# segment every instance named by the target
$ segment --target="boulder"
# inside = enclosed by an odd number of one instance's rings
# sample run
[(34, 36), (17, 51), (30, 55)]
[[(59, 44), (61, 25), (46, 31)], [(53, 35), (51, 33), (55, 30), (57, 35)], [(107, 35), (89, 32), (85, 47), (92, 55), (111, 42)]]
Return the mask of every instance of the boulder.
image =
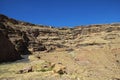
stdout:
[(66, 67), (61, 63), (57, 63), (59, 64), (55, 64), (53, 69), (54, 73), (57, 73), (61, 75), (63, 74), (67, 74), (66, 69)]
[(2, 30), (0, 30), (0, 62), (5, 62), (14, 61), (20, 59), (21, 59), (21, 57), (19, 53), (18, 54), (14, 46), (9, 39), (9, 38), (4, 35)]
[(32, 66), (28, 66), (18, 71), (17, 74), (27, 73), (32, 72), (33, 72)]

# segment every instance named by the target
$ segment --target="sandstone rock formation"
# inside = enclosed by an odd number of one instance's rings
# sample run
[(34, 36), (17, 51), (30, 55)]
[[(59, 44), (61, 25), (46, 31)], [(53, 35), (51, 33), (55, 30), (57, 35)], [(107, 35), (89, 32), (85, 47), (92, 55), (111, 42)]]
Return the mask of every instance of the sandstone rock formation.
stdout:
[[(3, 15), (0, 15), (0, 29), (4, 32), (1, 34), (5, 36), (1, 39), (0, 37), (0, 52), (2, 48), (6, 54), (8, 50), (9, 51), (13, 51), (15, 50), (11, 49), (12, 47), (8, 47), (8, 44), (14, 44), (15, 48), (18, 52), (17, 55), (20, 54), (29, 54), (29, 50), (32, 54), (30, 56), (26, 55), (28, 59), (28, 65), (33, 65), (33, 68), (28, 68), (22, 69), (26, 64), (22, 62), (16, 64), (10, 65), (11, 69), (6, 66), (10, 71), (8, 71), (8, 74), (15, 73), (13, 72), (17, 70), (16, 69), (12, 70), (13, 66), (18, 69), (20, 73), (26, 73), (23, 77), (23, 74), (22, 77), (18, 74), (16, 75), (22, 79), (20, 80), (26, 80), (26, 74), (28, 79), (28, 76), (30, 80), (60, 80), (115, 80), (113, 79), (118, 80), (120, 79), (120, 23), (90, 25), (86, 26), (77, 26), (73, 28), (63, 27), (65, 28), (60, 28), (42, 25), (37, 25), (26, 22), (15, 20)], [(0, 66), (0, 71), (5, 72), (6, 69), (3, 69), (4, 66)], [(7, 45), (6, 49), (1, 46), (1, 43), (6, 46)], [(4, 72), (2, 77), (7, 75)], [(0, 61), (3, 57), (0, 56)], [(8, 75), (13, 77), (15, 75)], [(54, 65), (50, 64), (54, 62)], [(10, 43), (5, 43), (9, 41)], [(2, 54), (2, 56), (6, 56), (4, 55)], [(31, 73), (29, 73), (29, 69)], [(45, 64), (41, 64), (44, 63), (45, 61)], [(19, 80), (18, 77), (17, 80)]]
[(16, 53), (18, 52), (16, 51), (14, 46), (8, 38), (3, 34), (2, 30), (0, 30), (0, 62), (5, 62), (14, 61), (20, 59), (21, 59), (20, 54)]

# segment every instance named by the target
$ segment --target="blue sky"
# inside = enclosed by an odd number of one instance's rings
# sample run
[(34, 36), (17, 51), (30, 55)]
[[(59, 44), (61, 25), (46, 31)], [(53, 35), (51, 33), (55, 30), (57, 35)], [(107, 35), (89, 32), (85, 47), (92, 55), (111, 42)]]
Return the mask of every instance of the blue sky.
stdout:
[(83, 25), (96, 24), (111, 23), (116, 22), (120, 22), (120, 0), (0, 0), (0, 13), (4, 14), (10, 17), (14, 18), (18, 20), (21, 20), (34, 23), (37, 24), (49, 25), (54, 26), (70, 26), (70, 27), (74, 26)]

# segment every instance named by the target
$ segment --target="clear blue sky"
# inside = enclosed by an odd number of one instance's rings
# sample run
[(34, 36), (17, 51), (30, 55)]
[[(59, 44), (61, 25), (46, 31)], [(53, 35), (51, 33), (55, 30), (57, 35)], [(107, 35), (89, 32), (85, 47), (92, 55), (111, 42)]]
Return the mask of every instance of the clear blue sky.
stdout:
[(107, 23), (120, 22), (120, 0), (0, 0), (0, 13), (4, 14), (10, 17), (14, 18), (18, 20), (21, 20), (34, 23), (37, 24), (41, 24), (55, 26), (71, 26), (69, 27), (80, 25), (97, 24)]

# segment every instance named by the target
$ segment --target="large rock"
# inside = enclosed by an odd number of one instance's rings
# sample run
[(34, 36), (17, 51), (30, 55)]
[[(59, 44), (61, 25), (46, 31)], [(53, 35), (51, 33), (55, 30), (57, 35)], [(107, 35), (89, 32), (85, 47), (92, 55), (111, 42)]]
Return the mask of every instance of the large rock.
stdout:
[(4, 35), (2, 30), (0, 30), (0, 62), (4, 62), (13, 61), (20, 59), (21, 59), (21, 58), (20, 54), (16, 53), (18, 52), (16, 51), (14, 46), (8, 38)]
[(33, 71), (32, 66), (28, 66), (18, 71), (17, 74), (28, 73)]
[(67, 68), (63, 65), (61, 64), (63, 63), (58, 63), (60, 64), (55, 64), (54, 68), (53, 69), (54, 73), (57, 73), (61, 75), (62, 74), (67, 74), (66, 69)]

